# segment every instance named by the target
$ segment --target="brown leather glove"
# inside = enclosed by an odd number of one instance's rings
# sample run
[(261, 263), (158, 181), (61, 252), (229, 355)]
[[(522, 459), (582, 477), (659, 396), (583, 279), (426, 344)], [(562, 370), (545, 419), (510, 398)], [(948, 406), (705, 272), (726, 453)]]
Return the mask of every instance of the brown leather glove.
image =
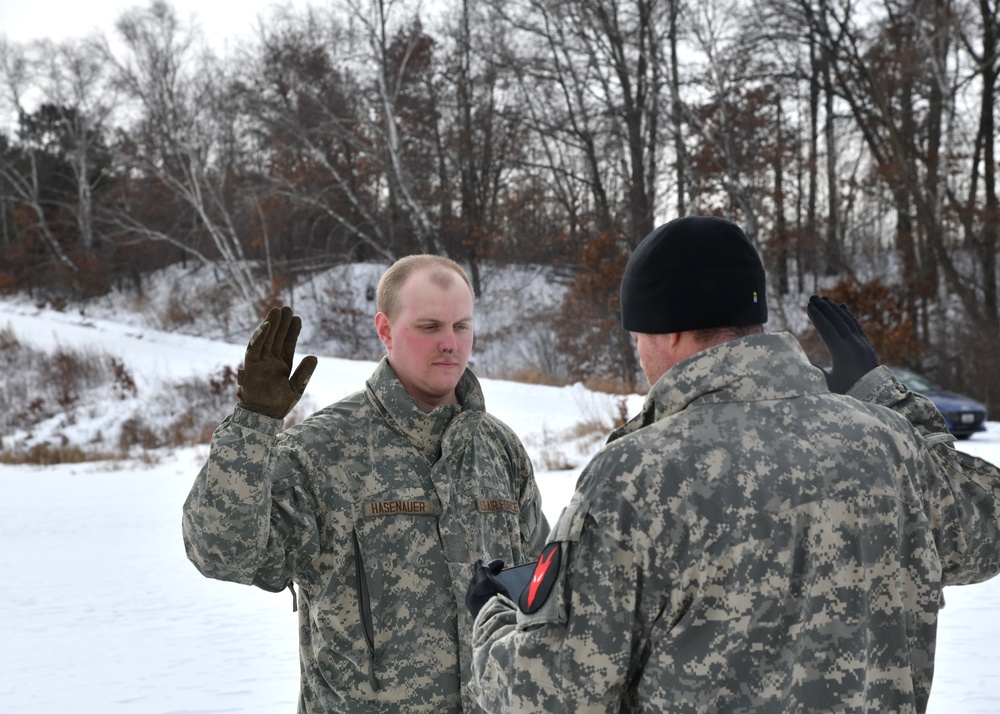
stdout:
[(293, 314), (290, 307), (271, 308), (264, 321), (251, 336), (245, 355), (243, 367), (237, 373), (238, 390), (237, 395), (240, 406), (277, 419), (284, 419), (301, 397), (319, 361), (312, 355), (304, 357), (293, 375), (292, 368), (295, 348), (301, 328), (301, 319)]

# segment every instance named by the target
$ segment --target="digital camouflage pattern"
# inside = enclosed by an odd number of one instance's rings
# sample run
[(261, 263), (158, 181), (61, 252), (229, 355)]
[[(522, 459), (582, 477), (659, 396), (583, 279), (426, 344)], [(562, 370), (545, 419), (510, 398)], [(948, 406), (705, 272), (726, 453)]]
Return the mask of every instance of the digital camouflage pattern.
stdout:
[(293, 582), (298, 586), (302, 712), (453, 712), (478, 710), (466, 688), (470, 663), (471, 619), (463, 599), (475, 559), (501, 558), (512, 564), (535, 559), (549, 531), (529, 461), (520, 441), (506, 425), (485, 412), (481, 387), (469, 370), (456, 389), (462, 406), (441, 405), (427, 415), (418, 410), (384, 358), (363, 390), (321, 410), (279, 435), (279, 421), (239, 408), (215, 430), (209, 457), (184, 504), (183, 533), (188, 556), (205, 576), (280, 591)]
[(581, 474), (576, 493), (549, 536), (562, 558), (557, 580), (540, 607), (528, 616), (505, 597), (494, 598), (481, 610), (474, 627), (474, 689), (481, 705), (490, 712), (679, 712), (683, 713), (864, 712), (920, 712), (926, 708), (932, 676), (936, 626), (943, 586), (985, 580), (1000, 571), (1000, 475), (994, 466), (951, 450), (948, 437), (932, 435), (939, 419), (927, 400), (907, 392), (881, 367), (857, 385), (868, 398), (880, 398), (923, 423), (928, 439), (892, 409), (829, 393), (822, 373), (810, 364), (791, 334), (749, 336), (704, 350), (673, 367), (651, 389), (641, 414), (615, 434)]

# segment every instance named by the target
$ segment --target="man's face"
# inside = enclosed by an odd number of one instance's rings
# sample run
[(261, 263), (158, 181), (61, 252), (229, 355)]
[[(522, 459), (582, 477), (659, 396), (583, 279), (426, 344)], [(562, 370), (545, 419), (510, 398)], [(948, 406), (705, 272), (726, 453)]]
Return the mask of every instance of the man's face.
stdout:
[(632, 332), (631, 334), (635, 342), (640, 365), (650, 386), (654, 385), (659, 378), (671, 367), (677, 362), (673, 355), (667, 335)]
[(443, 403), (457, 403), (455, 388), (467, 365), (473, 342), (473, 299), (467, 284), (455, 272), (423, 269), (410, 274), (400, 291), (398, 315), (391, 319), (384, 313), (377, 313), (376, 324), (379, 335), (387, 349), (388, 361), (407, 392), (425, 412)]

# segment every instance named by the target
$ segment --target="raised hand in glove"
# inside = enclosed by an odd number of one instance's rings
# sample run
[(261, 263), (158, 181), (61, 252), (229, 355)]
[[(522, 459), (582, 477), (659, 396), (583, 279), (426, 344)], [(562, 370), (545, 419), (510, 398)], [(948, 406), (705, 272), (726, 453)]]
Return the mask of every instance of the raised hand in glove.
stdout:
[(238, 390), (237, 397), (241, 406), (256, 412), (282, 420), (300, 399), (317, 364), (317, 358), (311, 355), (303, 358), (297, 369), (292, 374), (292, 365), (296, 343), (301, 329), (301, 319), (293, 314), (290, 307), (271, 308), (264, 321), (251, 336), (245, 355), (243, 367), (237, 373)]
[(845, 394), (863, 375), (880, 365), (874, 349), (861, 326), (844, 304), (838, 305), (828, 298), (813, 295), (810, 299), (807, 308), (807, 313), (829, 350), (832, 361), (832, 369), (826, 375), (828, 387), (834, 393)]
[(504, 560), (493, 560), (486, 564), (480, 558), (473, 566), (473, 577), (468, 587), (466, 597), (466, 604), (474, 619), (483, 607), (493, 596), (500, 594), (509, 597), (509, 593), (506, 587), (497, 580), (496, 576), (504, 568)]

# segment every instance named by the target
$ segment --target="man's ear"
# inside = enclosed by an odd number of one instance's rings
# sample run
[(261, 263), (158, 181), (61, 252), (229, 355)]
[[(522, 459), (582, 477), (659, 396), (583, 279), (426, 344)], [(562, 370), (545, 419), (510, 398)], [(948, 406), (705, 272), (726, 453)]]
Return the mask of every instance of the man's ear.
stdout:
[(387, 350), (391, 349), (392, 340), (391, 325), (388, 317), (382, 312), (378, 312), (375, 317), (375, 324), (378, 335)]

